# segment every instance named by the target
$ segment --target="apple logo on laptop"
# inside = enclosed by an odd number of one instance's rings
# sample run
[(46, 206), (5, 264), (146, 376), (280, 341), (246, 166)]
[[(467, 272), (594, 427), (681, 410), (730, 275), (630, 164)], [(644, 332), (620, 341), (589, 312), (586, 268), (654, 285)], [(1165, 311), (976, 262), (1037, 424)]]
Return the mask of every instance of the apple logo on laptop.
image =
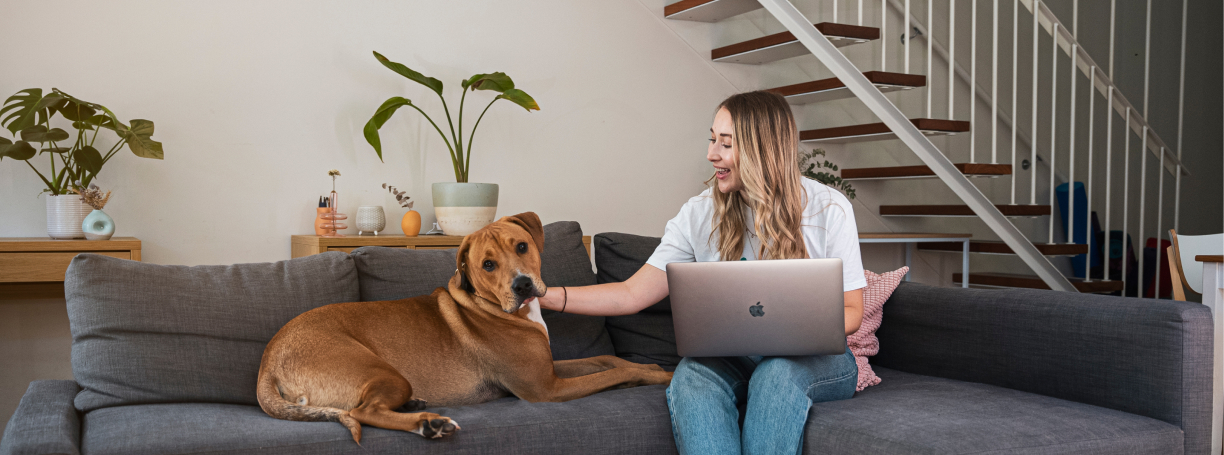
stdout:
[(749, 307), (749, 313), (754, 317), (761, 317), (764, 315), (763, 306), (758, 301), (757, 304), (753, 305)]

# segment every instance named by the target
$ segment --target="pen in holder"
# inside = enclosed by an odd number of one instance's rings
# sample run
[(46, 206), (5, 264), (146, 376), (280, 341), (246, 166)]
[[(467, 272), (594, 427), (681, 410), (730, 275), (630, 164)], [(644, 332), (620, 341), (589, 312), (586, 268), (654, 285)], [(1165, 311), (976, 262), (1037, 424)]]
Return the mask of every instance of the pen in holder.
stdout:
[(347, 219), (346, 215), (338, 212), (337, 208), (338, 198), (338, 194), (334, 191), (330, 193), (329, 202), (330, 207), (328, 212), (318, 215), (325, 221), (319, 227), (327, 231), (320, 237), (337, 238), (346, 236), (337, 232), (345, 228), (346, 230), (347, 226), (339, 221)]

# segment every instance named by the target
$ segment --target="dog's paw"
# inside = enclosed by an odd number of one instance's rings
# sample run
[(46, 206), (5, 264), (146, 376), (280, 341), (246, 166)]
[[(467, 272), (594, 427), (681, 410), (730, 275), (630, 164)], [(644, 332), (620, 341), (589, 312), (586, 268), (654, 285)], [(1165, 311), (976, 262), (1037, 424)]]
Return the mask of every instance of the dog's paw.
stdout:
[(434, 418), (423, 418), (417, 430), (412, 432), (427, 438), (439, 438), (453, 434), (456, 431), (461, 429), (458, 423), (449, 418), (441, 416), (434, 415)]
[(418, 412), (423, 410), (427, 408), (427, 401), (422, 399), (412, 399), (400, 407), (396, 412)]

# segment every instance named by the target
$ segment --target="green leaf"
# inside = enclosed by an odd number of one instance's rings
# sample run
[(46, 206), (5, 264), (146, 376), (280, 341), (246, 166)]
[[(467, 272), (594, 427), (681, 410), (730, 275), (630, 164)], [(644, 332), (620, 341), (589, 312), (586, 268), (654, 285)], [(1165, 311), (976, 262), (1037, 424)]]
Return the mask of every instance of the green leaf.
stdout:
[(58, 108), (58, 111), (67, 119), (75, 122), (87, 119), (95, 115), (96, 110), (88, 105), (78, 103), (69, 99), (65, 98), (62, 106)]
[(49, 147), (45, 147), (39, 151), (39, 154), (46, 153), (64, 153), (70, 151), (70, 148), (50, 146)]
[(99, 125), (114, 130), (113, 124), (122, 124), (115, 115), (115, 114), (105, 107), (99, 104), (88, 102), (72, 96), (53, 87), (54, 94), (79, 105), (86, 106), (93, 109), (103, 111), (104, 114), (99, 114), (108, 119), (111, 126)]
[(373, 52), (374, 55), (382, 65), (403, 76), (409, 79), (424, 85), (432, 90), (440, 96), (443, 90), (443, 83), (439, 80), (435, 78), (425, 76), (420, 73), (408, 68), (400, 63), (392, 62), (377, 52)]
[(45, 125), (37, 125), (21, 130), (20, 133), (22, 140), (28, 142), (44, 142), (63, 141), (70, 138), (69, 133), (63, 129), (57, 128), (48, 129)]
[(514, 89), (514, 84), (510, 77), (501, 72), (497, 72), (489, 74), (481, 74), (479, 80), (473, 75), (473, 79), (469, 79), (472, 90), (489, 90), (504, 93), (509, 90)]
[(367, 141), (375, 150), (381, 162), (383, 160), (382, 156), (381, 145), (379, 130), (392, 115), (401, 107), (412, 104), (411, 100), (401, 97), (392, 97), (385, 101), (376, 111), (372, 117), (365, 126), (363, 132)]
[(461, 86), (463, 90), (468, 89), (474, 82), (487, 75), (482, 73), (480, 74), (476, 74), (465, 80), (461, 81)]
[(95, 129), (95, 126), (87, 121), (74, 121), (72, 125), (74, 129), (83, 130), (87, 130), (91, 131)]
[(497, 97), (501, 99), (506, 99), (514, 103), (523, 107), (529, 111), (534, 110), (540, 110), (539, 106), (533, 98), (521, 90), (512, 88), (507, 90), (502, 94)]
[(100, 152), (96, 149), (90, 146), (85, 146), (73, 152), (73, 158), (77, 164), (89, 174), (97, 174), (100, 170), (103, 164), (103, 158)]
[(127, 144), (132, 153), (139, 157), (157, 159), (163, 159), (164, 155), (161, 143), (151, 139), (154, 129), (154, 125), (152, 121), (137, 119), (131, 121), (131, 128), (119, 123), (115, 123), (116, 127), (116, 131), (121, 137), (127, 141)]
[[(80, 122), (74, 122), (74, 127), (79, 128), (76, 123), (83, 123), (95, 127), (100, 127), (112, 130), (116, 130), (115, 123), (108, 115), (99, 114), (90, 117)], [(85, 128), (89, 130), (94, 128)]]
[(0, 159), (6, 157), (19, 160), (27, 160), (34, 157), (36, 155), (36, 151), (29, 143), (22, 141), (17, 141), (16, 143), (6, 144), (0, 144)]
[(35, 125), (45, 122), (49, 116), (53, 114), (55, 107), (62, 105), (64, 98), (57, 95), (43, 96), (41, 89), (25, 89), (6, 99), (4, 107), (0, 109), (0, 124), (9, 129), (11, 133), (16, 134), (20, 131)]

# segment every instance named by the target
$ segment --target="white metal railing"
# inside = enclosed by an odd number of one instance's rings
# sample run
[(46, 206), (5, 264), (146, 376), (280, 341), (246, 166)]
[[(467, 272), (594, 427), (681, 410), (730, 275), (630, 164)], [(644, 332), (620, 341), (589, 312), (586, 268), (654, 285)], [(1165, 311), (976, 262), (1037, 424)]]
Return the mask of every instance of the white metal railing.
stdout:
[[(1012, 2), (1010, 116), (1000, 109), (999, 78), (999, 28), (1000, 0), (970, 0), (969, 69), (949, 55), (955, 55), (956, 0), (947, 0), (948, 14), (944, 44), (932, 31), (934, 1), (927, 0), (926, 24), (912, 15), (912, 0), (881, 0), (881, 37), (887, 37), (889, 7), (903, 16), (905, 34), (927, 39), (927, 117), (933, 112), (930, 104), (936, 90), (946, 90), (948, 119), (955, 119), (956, 78), (967, 81), (973, 101), (969, 103), (970, 141), (968, 153), (971, 164), (979, 159), (976, 144), (982, 125), (976, 125), (978, 102), (990, 108), (990, 163), (999, 163), (999, 127), (1007, 128), (1011, 135), (1010, 162), (1013, 166), (1009, 199), (1015, 205), (1018, 180), (1023, 177), (1015, 164), (1020, 146), (1029, 147), (1029, 204), (1038, 204), (1038, 162), (1045, 164), (1048, 170), (1048, 197), (1045, 201), (1055, 208), (1057, 185), (1068, 182), (1067, 214), (1076, 214), (1075, 180), (1078, 170), (1085, 175), (1083, 185), (1087, 205), (1079, 211), (1089, 217), (1069, 216), (1066, 222), (1066, 242), (1072, 242), (1081, 231), (1087, 244), (1096, 243), (1091, 216), (1093, 207), (1104, 207), (1103, 240), (1099, 244), (1103, 272), (1091, 274), (1092, 257), (1084, 257), (1085, 281), (1119, 279), (1126, 285), (1134, 284), (1140, 297), (1150, 289), (1159, 297), (1159, 279), (1166, 265), (1158, 259), (1151, 286), (1144, 278), (1144, 235), (1154, 224), (1157, 238), (1157, 259), (1166, 229), (1164, 211), (1166, 197), (1173, 206), (1172, 227), (1179, 226), (1181, 178), (1190, 175), (1180, 161), (1184, 100), (1184, 71), (1186, 0), (1183, 4), (1181, 87), (1179, 93), (1178, 145), (1170, 148), (1149, 124), (1151, 1), (1146, 2), (1144, 99), (1142, 110), (1136, 108), (1113, 82), (1116, 0), (1111, 1), (1108, 73), (1098, 65), (1078, 41), (1079, 0), (1074, 0), (1071, 27), (1064, 25), (1041, 0), (1002, 0)], [(1032, 16), (1030, 119), (1027, 130), (1018, 125), (1020, 5)], [(1108, 250), (1114, 235), (1111, 229), (1120, 222), (1124, 246), (1131, 232), (1138, 236), (1135, 242), (1139, 283), (1129, 283), (1130, 265), (1124, 255), (1120, 276), (1111, 277)], [(1113, 118), (1116, 113), (1123, 120), (1127, 132), (1123, 156), (1124, 182), (1120, 205), (1113, 181), (1115, 170)], [(991, 39), (990, 87), (979, 87), (977, 39)], [(1049, 127), (1043, 131), (1038, 121), (1038, 88), (1042, 82), (1050, 84)], [(1106, 103), (1104, 157), (1096, 151), (1097, 93)], [(978, 2), (990, 1), (991, 35), (978, 37)], [(933, 83), (931, 69), (934, 56), (945, 59), (948, 69), (947, 85)], [(1058, 66), (1063, 54), (1070, 61), (1068, 86), (1060, 104)], [(1051, 36), (1048, 74), (1039, 71), (1040, 37)], [(1082, 107), (1077, 104), (1082, 77), (1090, 88), (1086, 121), (1081, 122)], [(1132, 198), (1129, 167), (1134, 159), (1139, 159), (1138, 198)], [(1147, 193), (1149, 185), (1156, 185), (1156, 213), (1152, 221)], [(901, 45), (905, 72), (910, 72), (909, 38)], [(1055, 215), (1049, 216), (1047, 242), (1055, 243)], [(1129, 152), (1132, 133), (1142, 146), (1137, 158)], [(1105, 173), (1104, 193), (1096, 191), (1096, 173)], [(1149, 158), (1164, 171), (1149, 177), (1147, 170)], [(886, 69), (888, 46), (881, 43), (881, 71)], [(1061, 125), (1057, 117), (1060, 107), (1068, 109), (1071, 113)], [(1050, 136), (1048, 148), (1041, 147), (1036, 139), (1043, 133)], [(1174, 186), (1166, 192), (1164, 174), (1174, 175)], [(1063, 129), (1068, 139), (1065, 147), (1059, 147), (1058, 136)], [(1087, 136), (1087, 148), (1082, 150), (1076, 138)], [(1138, 205), (1138, 218), (1131, 218), (1130, 205)], [(1114, 221), (1115, 207), (1121, 206), (1122, 219)]]
[[(839, 51), (788, 0), (759, 0), (762, 5), (814, 55), (831, 70), (836, 77), (878, 117), (982, 220), (1014, 253), (1028, 264), (1041, 279), (1053, 289), (1072, 292), (1076, 289), (1024, 235), (962, 174), (900, 110), (882, 94), (846, 56)], [(964, 279), (968, 279), (969, 270), (964, 270)], [(886, 29), (881, 28), (881, 36), (886, 36)], [(913, 40), (907, 39), (903, 49)], [(884, 14), (886, 20), (887, 8), (882, 7)]]

